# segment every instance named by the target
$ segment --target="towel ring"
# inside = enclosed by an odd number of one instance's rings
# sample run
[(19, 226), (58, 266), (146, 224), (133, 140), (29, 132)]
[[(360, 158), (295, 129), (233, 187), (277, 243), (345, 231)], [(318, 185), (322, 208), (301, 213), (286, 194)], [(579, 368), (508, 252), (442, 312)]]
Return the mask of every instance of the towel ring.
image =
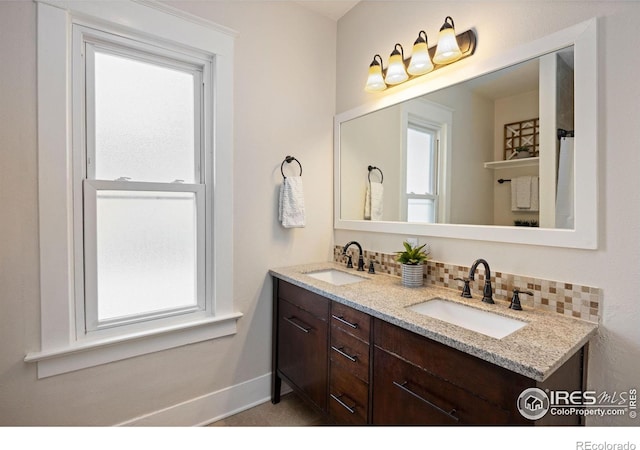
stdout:
[(281, 165), (281, 173), (283, 177), (283, 179), (286, 179), (286, 175), (285, 177), (283, 170), (283, 167), (285, 163), (291, 163), (292, 161), (296, 161), (300, 167), (300, 177), (302, 174), (302, 166), (301, 164), (295, 157), (291, 156), (286, 156)]
[(370, 179), (371, 171), (374, 170), (378, 170), (380, 174), (381, 178), (381, 181), (379, 182), (383, 183), (383, 174), (380, 168), (373, 166), (369, 165), (368, 168), (369, 173), (368, 174), (368, 178), (369, 182), (371, 181)]

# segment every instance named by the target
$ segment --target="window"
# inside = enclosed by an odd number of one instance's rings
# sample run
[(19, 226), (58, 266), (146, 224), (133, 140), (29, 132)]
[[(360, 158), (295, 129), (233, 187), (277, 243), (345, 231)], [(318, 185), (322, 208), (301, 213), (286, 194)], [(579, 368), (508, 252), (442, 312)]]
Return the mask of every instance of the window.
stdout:
[(407, 222), (419, 222), (436, 223), (437, 217), (438, 195), (437, 191), (438, 167), (438, 130), (410, 122), (407, 127), (406, 150), (406, 187), (405, 191), (407, 218)]
[(442, 105), (420, 99), (403, 104), (401, 124), (402, 148), (402, 180), (400, 196), (401, 214), (404, 221), (412, 223), (446, 223), (449, 219), (450, 200), (448, 195), (451, 178), (449, 172), (451, 154), (452, 110)]
[(195, 313), (205, 314), (212, 308), (207, 299), (206, 273), (207, 243), (205, 230), (211, 205), (205, 189), (210, 168), (202, 135), (207, 134), (205, 92), (210, 90), (210, 61), (203, 54), (200, 58), (74, 24), (74, 67), (73, 84), (78, 87), (74, 101), (76, 138), (73, 151), (85, 156), (77, 158), (74, 183), (78, 207), (74, 209), (76, 228), (77, 279), (76, 302), (79, 333), (89, 333), (162, 319), (176, 318)]
[(106, 4), (90, 2), (38, 3), (38, 87), (41, 302), (41, 350), (27, 354), (25, 361), (38, 363), (39, 378), (235, 333), (237, 320), (241, 315), (233, 309), (232, 268), (228, 255), (232, 253), (232, 79), (233, 31), (171, 11), (167, 14), (161, 5), (121, 2)]

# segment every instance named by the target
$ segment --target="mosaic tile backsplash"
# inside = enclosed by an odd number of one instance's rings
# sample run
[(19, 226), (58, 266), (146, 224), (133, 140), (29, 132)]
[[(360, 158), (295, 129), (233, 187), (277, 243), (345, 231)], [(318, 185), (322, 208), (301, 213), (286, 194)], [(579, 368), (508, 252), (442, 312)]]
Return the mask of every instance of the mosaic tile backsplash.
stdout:
[[(491, 280), (494, 291), (494, 299), (510, 301), (514, 288), (518, 288), (522, 291), (531, 291), (534, 295), (520, 295), (521, 305), (553, 312), (580, 319), (597, 323), (600, 316), (601, 292), (599, 288), (505, 273), (492, 271)], [(466, 278), (469, 274), (470, 266), (460, 266), (429, 260), (426, 265), (425, 274), (425, 285), (435, 285), (447, 288), (462, 290), (463, 283), (454, 278)], [(388, 274), (401, 277), (401, 265), (395, 261), (395, 254), (389, 254), (364, 250), (365, 267), (368, 267), (370, 261), (374, 261), (375, 272)], [(474, 280), (469, 283), (473, 294), (481, 293), (485, 279), (484, 267), (480, 265)], [(334, 246), (334, 262), (346, 262), (346, 257), (342, 255), (342, 246)], [(357, 249), (351, 248), (347, 251), (352, 257), (355, 267), (358, 255)]]

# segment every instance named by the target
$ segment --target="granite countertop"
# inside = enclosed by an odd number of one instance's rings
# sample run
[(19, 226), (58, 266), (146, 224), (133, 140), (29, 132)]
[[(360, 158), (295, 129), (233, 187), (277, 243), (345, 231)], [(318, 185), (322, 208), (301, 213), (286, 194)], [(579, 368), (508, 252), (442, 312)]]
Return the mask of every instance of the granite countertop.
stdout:
[[(326, 262), (273, 269), (269, 271), (272, 276), (301, 287), (441, 343), (538, 381), (543, 381), (548, 377), (596, 334), (597, 324), (580, 320), (554, 313), (537, 310), (523, 306), (524, 311), (515, 311), (508, 308), (509, 302), (496, 300), (495, 305), (481, 302), (482, 295), (474, 292), (472, 300), (460, 297), (460, 291), (428, 285), (417, 288), (409, 288), (402, 286), (400, 277), (383, 274), (371, 274), (346, 268), (344, 264)], [(407, 307), (431, 299), (437, 297), (528, 322), (525, 326), (502, 339), (498, 339), (411, 311)], [(365, 281), (339, 286), (315, 279), (305, 274), (326, 269), (336, 269), (368, 279)]]

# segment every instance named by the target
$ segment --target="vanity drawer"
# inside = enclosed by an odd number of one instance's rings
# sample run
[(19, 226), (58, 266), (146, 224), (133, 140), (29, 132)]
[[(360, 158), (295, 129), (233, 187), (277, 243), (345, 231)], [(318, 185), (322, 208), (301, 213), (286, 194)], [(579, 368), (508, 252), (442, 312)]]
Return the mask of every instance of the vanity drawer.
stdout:
[(354, 309), (348, 306), (333, 301), (331, 308), (331, 321), (332, 327), (339, 329), (360, 339), (368, 343), (370, 340), (371, 318), (368, 314)]
[(279, 279), (278, 292), (278, 297), (291, 303), (319, 318), (325, 321), (327, 320), (330, 306), (329, 300), (326, 298), (307, 290), (283, 281)]
[(332, 362), (331, 367), (328, 410), (331, 416), (340, 424), (363, 425), (367, 423), (368, 411), (368, 384), (357, 378), (350, 372), (339, 365)]
[(511, 415), (497, 406), (483, 400), (464, 390), (430, 374), (424, 370), (379, 348), (374, 349), (373, 396), (373, 425), (463, 425), (467, 424), (482, 425), (505, 425), (509, 423)]
[(374, 327), (374, 341), (375, 345), (412, 363), (429, 373), (458, 386), (471, 391), (476, 395), (498, 405), (513, 404), (523, 390), (532, 385), (532, 381), (523, 376), (419, 335), (375, 318)]
[(370, 346), (366, 343), (347, 333), (332, 326), (331, 335), (331, 344), (329, 349), (329, 353), (331, 362), (341, 366), (358, 378), (365, 382), (369, 381), (369, 356)]

